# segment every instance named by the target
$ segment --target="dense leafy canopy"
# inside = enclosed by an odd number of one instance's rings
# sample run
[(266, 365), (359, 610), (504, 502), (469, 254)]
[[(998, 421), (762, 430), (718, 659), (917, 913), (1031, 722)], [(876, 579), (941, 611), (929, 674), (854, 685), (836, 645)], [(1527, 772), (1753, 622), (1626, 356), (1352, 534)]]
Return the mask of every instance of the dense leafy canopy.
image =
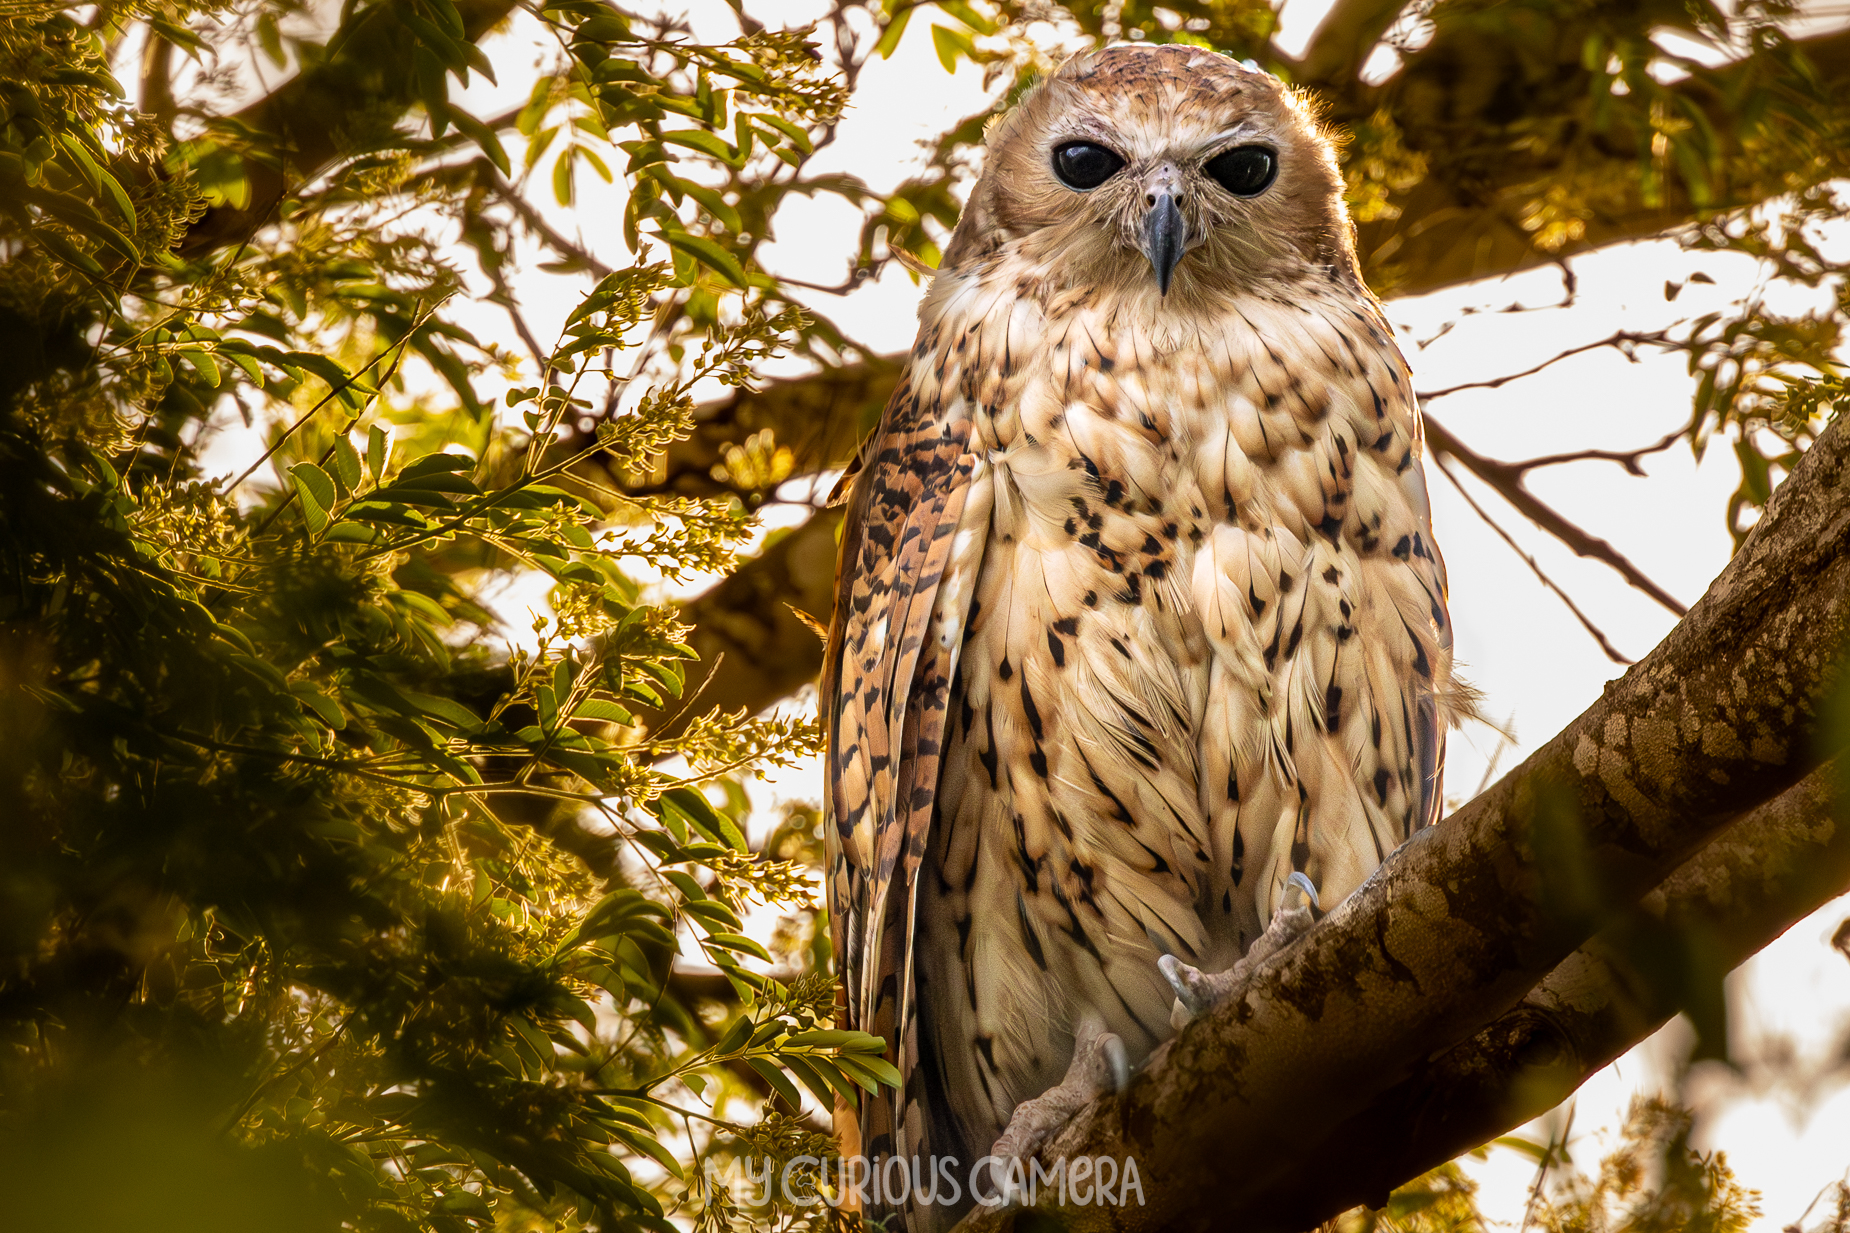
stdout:
[[(203, 56), (240, 20), (278, 57), (278, 9), (212, 13), (160, 8), (3, 18), (5, 419), (0, 425), (0, 532), (4, 546), (3, 929), (0, 1204), (9, 1227), (146, 1225), (151, 1211), (178, 1228), (458, 1228), (494, 1217), (661, 1227), (697, 1131), (679, 1107), (711, 1083), (819, 1099), (892, 1076), (875, 1039), (830, 1031), (826, 958), (797, 943), (783, 983), (743, 966), (772, 956), (741, 924), (748, 899), (811, 908), (805, 869), (747, 848), (736, 786), (721, 808), (698, 788), (815, 748), (809, 720), (702, 713), (667, 736), (637, 722), (689, 692), (685, 628), (634, 579), (724, 569), (749, 526), (737, 499), (626, 496), (580, 471), (590, 455), (613, 473), (637, 473), (687, 427), (697, 381), (739, 382), (801, 323), (718, 242), (639, 200), (630, 218), (667, 242), (665, 259), (607, 273), (573, 311), (533, 385), (509, 390), (500, 415), (476, 385), (510, 360), (444, 316), (460, 280), (427, 234), (383, 225), (381, 200), (467, 208), (469, 189), (443, 196), (445, 132), (480, 143), (483, 176), (506, 170), (494, 131), (445, 103), (449, 81), (492, 69), (448, 1), (359, 9), (324, 46), (293, 45), (304, 79), (424, 110), (422, 130), (345, 131), (339, 167), (264, 204), (266, 177), (304, 154), (229, 117), (198, 125), (127, 106), (108, 46), (126, 31)], [(578, 53), (517, 120), (529, 129), (560, 108), (603, 143), (605, 120), (647, 124), (631, 162), (668, 186), (664, 142), (724, 160), (809, 144), (804, 124), (839, 109), (839, 94), (797, 37), (761, 36), (724, 47), (679, 47), (591, 4), (542, 16)], [(549, 578), (554, 612), (521, 647), (501, 646), (481, 588), (515, 572)], [(205, 476), (199, 448), (226, 407), (267, 422), (268, 450), (244, 476)], [(669, 302), (676, 359), (655, 379), (623, 368)], [(682, 949), (719, 969), (728, 1012), (672, 982)], [(814, 816), (799, 813), (771, 851), (813, 847)], [(403, 378), (415, 359), (443, 379), (444, 393), (419, 397)], [(602, 408), (589, 442), (560, 448), (560, 427)], [(736, 226), (738, 213), (704, 188), (687, 193)], [(263, 225), (233, 241), (212, 231), (238, 215)], [(687, 91), (657, 89), (642, 63)]]

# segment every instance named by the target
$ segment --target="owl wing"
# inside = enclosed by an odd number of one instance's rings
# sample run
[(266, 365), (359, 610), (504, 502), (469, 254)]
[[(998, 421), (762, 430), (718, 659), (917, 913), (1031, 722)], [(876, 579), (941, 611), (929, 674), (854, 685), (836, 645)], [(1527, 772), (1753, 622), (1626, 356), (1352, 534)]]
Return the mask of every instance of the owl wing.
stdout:
[[(822, 695), (829, 735), (825, 835), (829, 850), (831, 927), (838, 967), (842, 1026), (884, 1036), (891, 1060), (909, 1083), (917, 1056), (912, 956), (917, 876), (934, 810), (947, 707), (987, 519), (965, 516), (974, 473), (987, 467), (971, 450), (972, 426), (966, 403), (929, 376), (903, 378), (861, 455), (848, 491), (835, 610), (823, 671)], [(863, 1097), (857, 1137), (867, 1155), (895, 1150), (881, 1139), (898, 1129), (902, 1096)]]
[[(1416, 696), (1413, 739), (1416, 752), (1420, 793), (1413, 824), (1416, 830), (1438, 823), (1443, 812), (1443, 774), (1447, 731), (1456, 717), (1474, 714), (1469, 693), (1454, 686), (1443, 710), (1438, 688), (1451, 682), (1453, 634), (1447, 607), (1447, 583), (1444, 562), (1431, 532), (1431, 517), (1423, 466), (1415, 465), (1407, 482), (1417, 488), (1420, 524), (1428, 551), (1419, 561), (1418, 577), (1429, 607), (1439, 654), (1447, 669), (1438, 686), (1422, 688)], [(1416, 402), (1414, 410), (1414, 453), (1417, 460), (1424, 455), (1424, 426)]]

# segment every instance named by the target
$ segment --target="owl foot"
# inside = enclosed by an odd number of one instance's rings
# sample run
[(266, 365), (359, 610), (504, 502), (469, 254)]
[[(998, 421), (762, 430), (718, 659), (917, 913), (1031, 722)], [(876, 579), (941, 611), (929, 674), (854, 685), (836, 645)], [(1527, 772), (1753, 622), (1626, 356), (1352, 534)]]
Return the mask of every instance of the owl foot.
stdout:
[(1179, 961), (1172, 955), (1163, 955), (1157, 965), (1177, 995), (1170, 1019), (1176, 1030), (1211, 1008), (1233, 989), (1243, 984), (1252, 970), (1303, 936), (1313, 924), (1312, 907), (1320, 907), (1317, 891), (1305, 874), (1294, 871), (1287, 880), (1283, 900), (1265, 931), (1231, 969), (1209, 975)]
[[(1040, 1096), (1017, 1105), (1002, 1135), (996, 1140), (989, 1154), (1003, 1161), (1019, 1160), (1025, 1164), (1053, 1134), (1066, 1124), (1080, 1110), (1107, 1091), (1121, 1091), (1129, 1082), (1128, 1056), (1120, 1036), (1106, 1030), (1100, 1019), (1091, 1016), (1082, 1021), (1076, 1034), (1074, 1057), (1061, 1083)], [(1004, 1198), (1012, 1198), (1013, 1185), (1000, 1179), (1025, 1176), (1025, 1169), (997, 1169), (996, 1176), (1006, 1192)]]

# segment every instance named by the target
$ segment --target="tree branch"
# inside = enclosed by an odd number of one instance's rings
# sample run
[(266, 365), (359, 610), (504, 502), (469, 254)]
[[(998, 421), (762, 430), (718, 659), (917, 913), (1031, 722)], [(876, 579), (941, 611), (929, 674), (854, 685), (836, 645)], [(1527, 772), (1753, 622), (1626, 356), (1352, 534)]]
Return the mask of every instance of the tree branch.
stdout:
[[(406, 43), (410, 36), (390, 5), (371, 8), (337, 31), (327, 48), (327, 58), (299, 73), (274, 91), (222, 121), (223, 131), (268, 144), (250, 149), (242, 160), (249, 193), (244, 206), (212, 206), (189, 230), (178, 251), (188, 257), (247, 242), (264, 226), (291, 183), (300, 185), (324, 173), (342, 159), (370, 148), (379, 128), (395, 126), (416, 97), (416, 76)], [(478, 41), (514, 11), (514, 0), (456, 0), (468, 40)]]
[[(1593, 936), (1660, 885), (1732, 821), (1779, 795), (1843, 747), (1844, 736), (1821, 718), (1841, 683), (1840, 659), (1850, 619), (1850, 432), (1834, 424), (1804, 457), (1729, 567), (1671, 635), (1578, 719), (1490, 790), (1392, 855), (1380, 871), (1298, 944), (1262, 966), (1226, 1002), (1158, 1050), (1127, 1090), (1090, 1105), (1043, 1150), (1043, 1157), (1135, 1156), (1142, 1172), (1147, 1206), (1060, 1208), (1069, 1229), (1303, 1228), (1343, 1209), (1355, 1197), (1330, 1184), (1330, 1157), (1317, 1150), (1330, 1133), (1403, 1094), (1434, 1056), (1457, 1048), (1509, 1013)], [(1012, 1217), (979, 1212), (971, 1228), (995, 1228)], [(1393, 1115), (1396, 1135), (1421, 1129)]]
[(1561, 541), (1579, 556), (1599, 560), (1612, 568), (1634, 586), (1680, 617), (1687, 613), (1687, 608), (1642, 572), (1606, 540), (1590, 534), (1533, 495), (1524, 482), (1525, 472), (1539, 464), (1535, 461), (1513, 464), (1490, 459), (1473, 451), (1430, 415), (1423, 416), (1426, 444), (1439, 455), (1450, 456), (1490, 486), (1527, 518)]
[(1523, 549), (1508, 531), (1492, 518), (1446, 464), (1444, 454), (1438, 454), (1434, 460), (1437, 468), (1484, 523), (1492, 529), (1519, 558), (1523, 560), (1543, 585), (1556, 594), (1611, 661), (1624, 666), (1635, 662), (1616, 649), (1604, 633), (1581, 609), (1565, 589), (1544, 572), (1534, 556)]
[(1297, 68), (1297, 79), (1312, 86), (1336, 87), (1353, 82), (1372, 50), (1406, 7), (1404, 0), (1338, 0), (1317, 27)]
[[(1717, 974), (1732, 970), (1804, 918), (1850, 889), (1850, 828), (1839, 821), (1845, 798), (1845, 760), (1841, 756), (1736, 823), (1643, 900), (1636, 915), (1602, 933), (1575, 952), (1517, 1005), (1468, 1040), (1438, 1057), (1330, 1134), (1315, 1158), (1349, 1163), (1316, 1207), (1379, 1202), (1392, 1188), (1555, 1107), (1587, 1079), (1683, 1009), (1685, 989), (1636, 957), (1639, 927), (1710, 943), (1701, 959)], [(1309, 1228), (1320, 1218), (1281, 1212), (1281, 1224)]]
[(1628, 358), (1636, 362), (1634, 348), (1639, 344), (1653, 344), (1666, 347), (1670, 345), (1668, 329), (1642, 333), (1620, 330), (1607, 337), (1569, 348), (1527, 369), (1484, 380), (1463, 383), (1433, 391), (1415, 393), (1423, 406), (1431, 401), (1465, 391), (1477, 389), (1493, 390), (1515, 381), (1537, 374), (1558, 363), (1578, 355), (1608, 347), (1620, 349)]
[[(1432, 13), (1437, 26), (1431, 43), (1407, 55), (1401, 71), (1375, 87), (1351, 74), (1317, 79), (1336, 124), (1360, 123), (1384, 107), (1393, 117), (1410, 150), (1422, 152), (1431, 163), (1425, 179), (1392, 197), (1399, 214), (1359, 224), (1356, 238), (1369, 284), (1382, 294), (1414, 294), (1554, 263), (1569, 255), (1668, 232), (1695, 221), (1699, 210), (1678, 178), (1666, 176), (1660, 201), (1648, 201), (1641, 188), (1638, 133), (1627, 120), (1593, 121), (1593, 76), (1580, 62), (1583, 44), (1572, 18), (1533, 13), (1524, 23), (1510, 23), (1499, 11), (1442, 5)], [(1667, 88), (1665, 106), (1699, 110), (1722, 142), (1704, 215), (1740, 208), (1843, 174), (1841, 161), (1802, 149), (1776, 155), (1742, 146), (1741, 101), (1760, 91), (1795, 111), (1820, 102), (1793, 96), (1837, 92), (1850, 72), (1850, 30), (1793, 41), (1812, 71), (1768, 80), (1769, 62), (1760, 56), (1697, 72)], [(1526, 213), (1554, 189), (1572, 189), (1590, 185), (1572, 220), (1579, 232), (1557, 244), (1540, 244), (1542, 216)], [(1615, 196), (1610, 190), (1629, 181), (1634, 186)]]

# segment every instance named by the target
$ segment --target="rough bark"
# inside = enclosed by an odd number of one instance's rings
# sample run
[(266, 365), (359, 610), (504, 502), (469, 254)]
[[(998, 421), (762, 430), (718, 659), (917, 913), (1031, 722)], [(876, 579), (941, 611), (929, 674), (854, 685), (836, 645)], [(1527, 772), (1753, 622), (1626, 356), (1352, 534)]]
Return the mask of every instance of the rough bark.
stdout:
[[(1471, 1042), (1561, 968), (1552, 997), (1571, 1007), (1586, 970), (1561, 965), (1729, 825), (1787, 790), (1843, 746), (1841, 725), (1830, 720), (1850, 611), (1850, 435), (1839, 424), (1826, 431), (1780, 491), (1740, 554), (1668, 638), (1571, 725), (1493, 788), (1394, 854), (1380, 872), (1298, 944), (1256, 972), (1246, 987), (1160, 1049), (1128, 1089), (1090, 1105), (1042, 1151), (1047, 1160), (1085, 1156), (1137, 1157), (1148, 1202), (1144, 1207), (1068, 1207), (1060, 1213), (1070, 1229), (1302, 1229), (1356, 1200), (1331, 1183), (1324, 1145), (1331, 1130), (1383, 1117), (1370, 1146), (1419, 1130), (1410, 1118), (1393, 1115), (1432, 1058)], [(1651, 1016), (1630, 1013), (1631, 1026), (1588, 1035), (1592, 1058), (1642, 1034)], [(974, 1227), (990, 1227), (1008, 1217), (979, 1214)]]
[[(1556, 1106), (1591, 1076), (1686, 1007), (1691, 976), (1706, 980), (1732, 970), (1809, 914), (1850, 889), (1850, 827), (1843, 824), (1845, 763), (1841, 756), (1727, 829), (1628, 914), (1577, 950), (1517, 1005), (1468, 1040), (1426, 1064), (1326, 1136), (1312, 1159), (1345, 1161), (1341, 1174), (1284, 1195), (1258, 1224), (1303, 1229), (1352, 1204), (1379, 1206), (1392, 1188)], [(1664, 942), (1684, 943), (1684, 954), (1663, 954)], [(1707, 971), (1690, 973), (1690, 958)]]

